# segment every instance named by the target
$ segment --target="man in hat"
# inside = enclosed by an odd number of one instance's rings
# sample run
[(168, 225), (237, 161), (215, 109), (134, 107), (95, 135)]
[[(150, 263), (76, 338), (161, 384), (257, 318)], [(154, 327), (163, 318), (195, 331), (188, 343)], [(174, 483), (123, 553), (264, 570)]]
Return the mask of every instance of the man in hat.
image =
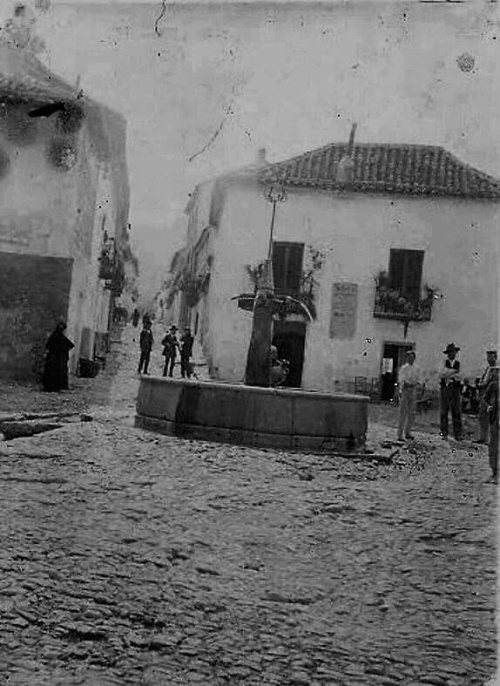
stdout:
[(190, 361), (192, 354), (194, 339), (191, 333), (191, 329), (187, 326), (181, 340), (180, 352), (181, 364), (181, 374), (182, 378), (186, 377), (190, 378), (192, 374), (192, 367)]
[(177, 329), (176, 325), (172, 325), (169, 331), (161, 342), (163, 349), (163, 355), (165, 358), (163, 376), (166, 377), (168, 372), (170, 377), (172, 377), (176, 358), (177, 350), (179, 347), (179, 342), (176, 335)]
[(489, 420), (489, 462), (492, 473), (492, 480), (498, 484), (498, 440), (499, 436), (498, 405), (499, 373), (499, 366), (493, 366), (490, 370), (488, 381), (483, 398), (486, 405), (486, 410)]
[(144, 325), (140, 335), (140, 358), (138, 368), (138, 374), (142, 372), (146, 375), (148, 375), (148, 370), (150, 361), (150, 357), (153, 344), (153, 336), (151, 330), (151, 323), (147, 321)]
[(456, 354), (461, 349), (451, 342), (443, 352), (446, 356), (440, 372), (440, 390), (441, 394), (440, 401), (440, 435), (444, 438), (448, 438), (448, 415), (451, 409), (454, 436), (455, 440), (461, 440), (462, 436), (461, 393), (460, 363), (456, 358)]
[(487, 409), (487, 404), (484, 398), (485, 392), (490, 378), (491, 370), (495, 368), (497, 364), (497, 351), (493, 349), (489, 349), (486, 353), (487, 361), (487, 366), (477, 385), (479, 392), (479, 410), (478, 415), (479, 435), (479, 439), (475, 442), (479, 444), (484, 444), (488, 443), (489, 419)]
[(409, 439), (413, 438), (411, 431), (415, 415), (416, 395), (417, 388), (420, 383), (420, 368), (415, 364), (416, 354), (414, 350), (408, 350), (406, 354), (406, 362), (399, 371), (398, 377), (399, 399), (398, 432), (398, 440), (403, 441), (403, 433), (405, 438)]

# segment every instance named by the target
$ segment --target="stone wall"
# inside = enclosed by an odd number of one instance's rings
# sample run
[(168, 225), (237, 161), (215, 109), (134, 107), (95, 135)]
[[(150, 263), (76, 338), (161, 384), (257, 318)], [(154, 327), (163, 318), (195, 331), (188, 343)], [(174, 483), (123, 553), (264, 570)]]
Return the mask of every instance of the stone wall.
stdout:
[(38, 378), (42, 368), (45, 343), (48, 336), (60, 320), (67, 317), (73, 260), (68, 258), (46, 257), (0, 252), (0, 377), (34, 379)]

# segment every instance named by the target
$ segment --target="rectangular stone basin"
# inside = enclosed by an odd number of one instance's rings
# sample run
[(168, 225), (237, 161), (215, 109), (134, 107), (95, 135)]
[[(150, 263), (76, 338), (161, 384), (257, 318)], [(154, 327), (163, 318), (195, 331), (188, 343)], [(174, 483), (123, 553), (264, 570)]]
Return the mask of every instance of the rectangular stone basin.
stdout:
[(328, 452), (360, 449), (365, 443), (368, 418), (368, 397), (348, 394), (329, 394), (286, 389), (262, 388), (213, 382), (204, 382), (156, 377), (142, 376), (137, 401), (136, 426), (171, 435), (255, 446)]

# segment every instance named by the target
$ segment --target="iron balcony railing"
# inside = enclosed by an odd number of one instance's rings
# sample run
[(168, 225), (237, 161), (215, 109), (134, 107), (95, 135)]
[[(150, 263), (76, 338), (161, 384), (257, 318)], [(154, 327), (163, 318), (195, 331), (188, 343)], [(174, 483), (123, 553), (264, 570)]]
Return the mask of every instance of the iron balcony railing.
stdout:
[(373, 317), (401, 320), (420, 321), (431, 321), (432, 308), (434, 297), (432, 292), (428, 292), (424, 295), (417, 298), (411, 298), (402, 294), (399, 290), (390, 288), (383, 286), (376, 286), (375, 299)]

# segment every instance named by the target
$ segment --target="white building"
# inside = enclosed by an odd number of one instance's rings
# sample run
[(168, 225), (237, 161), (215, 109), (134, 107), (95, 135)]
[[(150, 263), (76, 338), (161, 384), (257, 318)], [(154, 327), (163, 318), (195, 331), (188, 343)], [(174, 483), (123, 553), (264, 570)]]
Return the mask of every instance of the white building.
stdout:
[(268, 164), (262, 156), (256, 165), (198, 185), (188, 206), (187, 265), (183, 271), (183, 293), (178, 285), (176, 298), (182, 301), (180, 324), (190, 323), (203, 347), (213, 377), (238, 383), (243, 380), (252, 323), (252, 312), (240, 310), (233, 296), (254, 291), (247, 264), (253, 269), (267, 257), (271, 209), (265, 193), (270, 184), (280, 179), (286, 190), (286, 200), (277, 204), (273, 248), (274, 279), (277, 293), (289, 293), (310, 306), (315, 316), (311, 322), (298, 308), (275, 320), (274, 337), (281, 354), (291, 360), (290, 384), (312, 390), (362, 390), (379, 392), (384, 399), (392, 397), (396, 372), (409, 345), (415, 348), (429, 388), (437, 385), (437, 371), (447, 342), (459, 344), (464, 373), (474, 379), (483, 367), (486, 347), (496, 342), (498, 329), (498, 239), (500, 182), (460, 161), (440, 147), (421, 145), (355, 144), (349, 161), (346, 144), (331, 144), (280, 163)]
[(0, 331), (0, 378), (35, 378), (41, 369), (45, 342), (59, 320), (67, 320), (69, 337), (76, 343), (70, 361), (70, 370), (75, 371), (80, 359), (91, 360), (105, 356), (112, 307), (123, 286), (123, 254), (128, 248), (128, 227), (129, 194), (125, 150), (125, 122), (121, 116), (81, 95), (76, 88), (64, 82), (46, 68), (28, 50), (2, 44), (0, 48)]

